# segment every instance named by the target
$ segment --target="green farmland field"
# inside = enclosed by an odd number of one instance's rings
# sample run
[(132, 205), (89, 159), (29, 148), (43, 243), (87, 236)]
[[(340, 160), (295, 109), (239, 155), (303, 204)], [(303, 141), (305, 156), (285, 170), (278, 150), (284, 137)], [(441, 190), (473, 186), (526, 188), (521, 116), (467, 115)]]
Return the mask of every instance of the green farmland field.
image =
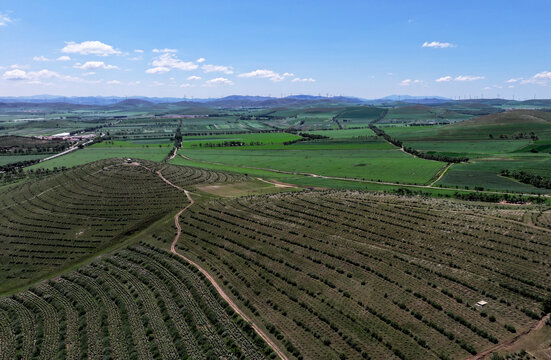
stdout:
[(52, 169), (55, 167), (59, 168), (63, 166), (68, 167), (85, 164), (102, 159), (115, 158), (128, 158), (143, 159), (153, 161), (161, 161), (169, 155), (170, 148), (154, 146), (147, 148), (141, 147), (134, 147), (130, 146), (122, 147), (89, 147), (79, 150), (70, 153), (32, 166), (29, 169)]
[(512, 179), (499, 176), (499, 172), (504, 169), (513, 170), (520, 170), (541, 175), (547, 177), (551, 177), (551, 157), (544, 155), (532, 154), (516, 154), (510, 157), (477, 159), (469, 163), (453, 165), (441, 180), (437, 183), (446, 186), (455, 186), (462, 187), (467, 186), (471, 188), (476, 186), (499, 190), (523, 192), (546, 193), (551, 193), (551, 189), (539, 189), (529, 185), (521, 183)]
[(23, 161), (40, 159), (49, 156), (47, 155), (4, 155), (0, 156), (0, 166), (3, 166), (12, 163), (20, 162)]
[(191, 150), (185, 149), (181, 153), (195, 160), (224, 163), (223, 164), (275, 169), (294, 172), (311, 173), (322, 175), (386, 181), (423, 184), (428, 182), (445, 165), (439, 162), (417, 159), (396, 149), (390, 150), (272, 150), (218, 150), (214, 149), (202, 150)]

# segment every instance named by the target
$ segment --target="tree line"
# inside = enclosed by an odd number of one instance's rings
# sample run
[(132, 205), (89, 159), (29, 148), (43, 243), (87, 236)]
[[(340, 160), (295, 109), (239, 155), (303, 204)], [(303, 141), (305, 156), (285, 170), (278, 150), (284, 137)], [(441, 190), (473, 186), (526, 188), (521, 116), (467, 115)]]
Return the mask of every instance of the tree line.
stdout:
[(302, 132), (298, 134), (301, 138), (290, 141), (283, 142), (283, 145), (289, 145), (305, 141), (316, 140), (329, 139), (330, 137), (322, 135), (305, 133)]
[(512, 178), (517, 180), (523, 183), (528, 184), (540, 188), (551, 189), (551, 178), (545, 178), (539, 175), (529, 173), (521, 170), (522, 171), (503, 169), (505, 170), (501, 170), (500, 175), (506, 177)]
[(425, 153), (417, 150), (410, 147), (404, 147), (402, 141), (393, 138), (381, 129), (376, 127), (372, 121), (369, 125), (369, 128), (378, 136), (383, 137), (387, 141), (392, 144), (403, 149), (406, 152), (417, 157), (429, 160), (433, 160), (451, 163), (457, 163), (466, 162), (470, 159), (467, 157), (459, 157), (451, 156), (440, 154), (435, 154)]

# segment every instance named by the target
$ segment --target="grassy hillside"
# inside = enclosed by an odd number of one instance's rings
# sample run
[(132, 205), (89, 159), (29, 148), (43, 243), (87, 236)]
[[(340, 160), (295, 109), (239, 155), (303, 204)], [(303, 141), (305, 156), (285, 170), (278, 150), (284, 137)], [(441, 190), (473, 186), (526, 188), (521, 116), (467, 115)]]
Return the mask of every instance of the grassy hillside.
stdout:
[(389, 109), (388, 114), (378, 123), (422, 123), (445, 122), (451, 122), (462, 121), (471, 118), (471, 115), (463, 114), (450, 110), (422, 105), (410, 105), (406, 106), (402, 106)]
[(533, 110), (515, 110), (476, 117), (469, 120), (445, 126), (388, 126), (383, 128), (389, 135), (400, 140), (407, 146), (428, 153), (434, 153), (452, 156), (464, 156), (471, 159), (469, 163), (453, 165), (439, 183), (444, 186), (471, 187), (477, 186), (488, 189), (530, 192), (548, 192), (548, 190), (538, 189), (498, 175), (501, 170), (506, 169), (522, 170), (540, 176), (549, 177), (551, 173), (551, 141), (551, 113)]
[(469, 126), (498, 125), (514, 124), (518, 125), (551, 123), (551, 113), (534, 110), (514, 110), (505, 112), (476, 117), (455, 125), (456, 127)]

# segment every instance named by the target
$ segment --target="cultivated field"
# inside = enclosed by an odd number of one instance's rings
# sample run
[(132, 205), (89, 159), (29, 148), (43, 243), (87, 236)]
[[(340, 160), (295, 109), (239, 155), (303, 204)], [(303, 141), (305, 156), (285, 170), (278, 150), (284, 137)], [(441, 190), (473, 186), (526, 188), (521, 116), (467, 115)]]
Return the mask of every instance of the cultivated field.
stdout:
[[(390, 358), (413, 359), (446, 358), (461, 359), (508, 340), (540, 319), (540, 302), (550, 291), (550, 230), (528, 226), (501, 218), (500, 210), (468, 207), (450, 202), (405, 198), (348, 192), (312, 192), (299, 195), (277, 195), (211, 202), (191, 207), (181, 218), (183, 233), (177, 249), (189, 255), (218, 278), (241, 305), (297, 357), (312, 358)], [(481, 299), (489, 303), (483, 307), (475, 306)], [(492, 216), (480, 216), (488, 210)]]
[[(517, 193), (549, 195), (551, 130), (549, 113), (531, 110), (503, 111), (499, 104), (449, 102), (427, 106), (394, 102), (371, 106), (320, 100), (309, 105), (296, 103), (254, 108), (241, 107), (238, 100), (221, 101), (215, 106), (182, 103), (159, 104), (133, 99), (116, 105), (55, 110), (44, 104), (44, 119), (19, 107), (2, 118), (0, 134), (53, 134), (64, 130), (97, 135), (95, 142), (59, 157), (26, 167), (10, 165), (60, 151), (51, 144), (29, 138), (4, 137), (0, 191), (0, 359), (151, 359), (470, 359), (489, 358), (495, 352), (528, 350), (531, 356), (547, 360), (551, 328), (541, 306), (551, 294), (551, 213), (548, 196), (521, 196)], [(435, 197), (467, 198), (471, 201), (443, 200)], [(425, 159), (431, 156), (451, 163)]]
[(193, 267), (166, 251), (142, 246), (132, 246), (77, 270), (41, 283), (25, 291), (0, 299), (0, 359), (152, 359), (156, 358), (169, 359), (264, 359), (276, 356), (269, 348), (235, 312), (224, 301), (205, 278)]
[[(154, 171), (161, 170), (161, 164), (140, 160), (139, 165), (127, 164), (121, 159), (110, 159), (78, 167), (41, 180), (28, 182), (18, 186), (7, 188), (0, 193), (0, 205), (2, 212), (0, 223), (0, 246), (1, 252), (0, 293), (38, 280), (107, 250), (120, 246), (132, 235), (146, 228), (161, 218), (175, 211), (185, 200), (184, 194), (165, 184)], [(243, 177), (194, 168), (163, 166), (162, 170), (167, 178), (182, 186), (236, 181)]]

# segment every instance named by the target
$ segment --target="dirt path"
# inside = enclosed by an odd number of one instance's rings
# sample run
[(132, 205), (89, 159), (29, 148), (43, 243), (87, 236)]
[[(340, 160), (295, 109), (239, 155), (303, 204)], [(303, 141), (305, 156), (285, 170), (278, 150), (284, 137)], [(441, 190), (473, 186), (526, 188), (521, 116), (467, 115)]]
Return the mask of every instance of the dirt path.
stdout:
[(275, 187), (284, 188), (294, 188), (298, 187), (296, 185), (288, 184), (274, 180), (266, 180), (259, 177), (257, 177), (258, 180), (262, 182), (274, 185)]
[(176, 148), (173, 153), (168, 159), (169, 160), (170, 160), (174, 159), (177, 154), (178, 149)]
[(466, 359), (467, 360), (481, 360), (495, 352), (506, 348), (514, 345), (525, 338), (527, 336), (536, 331), (541, 329), (545, 324), (548, 319), (550, 319), (551, 314), (548, 314), (540, 320), (533, 326), (521, 333), (512, 338), (504, 343), (498, 344), (486, 350)]
[(435, 183), (436, 183), (443, 178), (444, 174), (445, 175), (452, 165), (452, 163), (448, 163), (444, 169), (443, 168), (440, 174), (436, 180), (435, 180), (428, 186), (433, 187)]
[(184, 212), (194, 204), (194, 200), (193, 199), (188, 191), (172, 183), (164, 177), (160, 171), (156, 171), (157, 175), (167, 184), (179, 190), (184, 192), (190, 203), (178, 212), (174, 217), (175, 225), (177, 229), (177, 233), (171, 245), (171, 252), (195, 267), (207, 278), (217, 291), (222, 298), (230, 305), (233, 310), (243, 318), (255, 331), (273, 350), (282, 360), (288, 360), (287, 356), (283, 353), (270, 337), (243, 312), (224, 291), (207, 271), (198, 264), (177, 251), (176, 249), (176, 245), (181, 235), (181, 226), (179, 222), (179, 218), (183, 212)]

